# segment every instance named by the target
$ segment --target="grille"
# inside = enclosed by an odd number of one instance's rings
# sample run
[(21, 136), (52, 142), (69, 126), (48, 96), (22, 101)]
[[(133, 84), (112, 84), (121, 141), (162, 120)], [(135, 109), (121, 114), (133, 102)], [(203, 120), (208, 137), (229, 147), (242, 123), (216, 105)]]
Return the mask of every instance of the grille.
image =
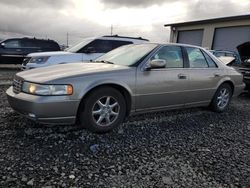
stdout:
[(22, 81), (17, 79), (14, 79), (13, 84), (13, 92), (17, 94), (21, 92), (22, 88)]
[(23, 64), (24, 65), (25, 65), (30, 61), (31, 57), (26, 57), (25, 59), (24, 57)]

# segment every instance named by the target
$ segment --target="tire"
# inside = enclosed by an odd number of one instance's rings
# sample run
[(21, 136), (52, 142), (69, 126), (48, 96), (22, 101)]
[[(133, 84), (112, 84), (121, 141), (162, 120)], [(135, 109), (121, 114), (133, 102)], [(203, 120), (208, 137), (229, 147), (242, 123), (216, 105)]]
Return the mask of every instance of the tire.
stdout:
[(229, 84), (225, 83), (218, 88), (214, 96), (210, 105), (211, 109), (216, 112), (224, 112), (228, 107), (232, 97), (232, 88)]
[(101, 87), (94, 90), (84, 99), (83, 104), (80, 108), (79, 118), (80, 122), (80, 125), (92, 132), (99, 133), (104, 133), (109, 132), (122, 123), (125, 117), (126, 111), (126, 105), (125, 100), (122, 94), (117, 90), (111, 87)]

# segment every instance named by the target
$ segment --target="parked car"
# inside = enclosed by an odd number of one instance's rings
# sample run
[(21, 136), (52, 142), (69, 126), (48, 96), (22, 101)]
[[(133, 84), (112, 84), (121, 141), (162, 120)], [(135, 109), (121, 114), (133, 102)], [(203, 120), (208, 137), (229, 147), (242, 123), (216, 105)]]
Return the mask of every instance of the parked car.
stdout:
[(248, 42), (246, 42), (238, 46), (237, 45), (237, 49), (240, 55), (242, 62), (244, 62), (248, 60), (249, 58), (250, 60), (250, 41)]
[(94, 60), (104, 54), (116, 48), (124, 45), (133, 44), (139, 44), (144, 43), (149, 41), (140, 37), (137, 38), (114, 35), (115, 36), (106, 36), (95, 38), (88, 38), (84, 40), (80, 43), (70, 48), (63, 52), (55, 52), (37, 53), (33, 53), (28, 55), (24, 61), (22, 66), (23, 70), (35, 68), (44, 67), (57, 64), (61, 64), (77, 62), (81, 62), (90, 60)]
[(229, 61), (230, 62), (226, 64), (229, 66), (239, 66), (241, 64), (241, 60), (240, 55), (236, 52), (232, 51), (220, 50), (211, 50), (210, 52), (214, 55), (220, 59), (221, 57), (223, 60), (226, 59), (227, 56), (229, 60), (231, 59), (229, 58), (233, 58), (233, 61)]
[(242, 62), (243, 62), (239, 68), (238, 69), (243, 75), (244, 77), (244, 81), (246, 85), (246, 90), (250, 91), (250, 42), (246, 42), (242, 44), (237, 47), (239, 53), (241, 57)]
[(203, 48), (189, 45), (173, 44), (162, 44), (146, 43), (144, 44), (123, 46), (108, 53), (99, 58), (95, 62), (89, 63), (77, 63), (58, 65), (25, 71), (17, 73), (14, 79), (13, 85), (7, 91), (8, 100), (11, 107), (28, 118), (44, 123), (75, 123), (78, 119), (81, 125), (92, 131), (101, 133), (109, 131), (123, 122), (124, 118), (130, 114), (137, 113), (200, 106), (210, 106), (215, 112), (222, 112), (226, 110), (230, 102), (232, 96), (238, 96), (246, 85), (242, 82), (243, 76), (233, 68), (229, 67), (225, 65)]
[(243, 74), (244, 82), (246, 84), (246, 88), (245, 89), (249, 91), (250, 91), (250, 57), (249, 59), (245, 59), (245, 60), (241, 65), (238, 70)]
[(47, 40), (32, 38), (11, 38), (13, 39), (8, 39), (0, 42), (0, 64), (22, 64), (23, 60), (27, 54), (35, 52), (56, 51), (60, 50), (59, 46), (55, 41), (51, 40)]

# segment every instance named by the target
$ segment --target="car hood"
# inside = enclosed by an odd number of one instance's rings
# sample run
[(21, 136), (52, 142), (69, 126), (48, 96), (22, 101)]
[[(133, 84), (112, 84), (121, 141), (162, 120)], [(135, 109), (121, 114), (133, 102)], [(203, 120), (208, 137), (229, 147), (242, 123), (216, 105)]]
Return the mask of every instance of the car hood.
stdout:
[(98, 74), (117, 71), (126, 70), (131, 69), (131, 67), (124, 66), (111, 64), (99, 63), (70, 63), (72, 64), (67, 64), (55, 65), (47, 67), (34, 69), (29, 70), (17, 73), (16, 76), (21, 78), (27, 81), (38, 83), (43, 83), (55, 80), (69, 78), (94, 74)]
[(74, 53), (63, 51), (55, 51), (51, 52), (46, 52), (32, 53), (28, 54), (28, 57), (35, 57), (48, 56), (52, 56), (65, 55), (72, 54)]

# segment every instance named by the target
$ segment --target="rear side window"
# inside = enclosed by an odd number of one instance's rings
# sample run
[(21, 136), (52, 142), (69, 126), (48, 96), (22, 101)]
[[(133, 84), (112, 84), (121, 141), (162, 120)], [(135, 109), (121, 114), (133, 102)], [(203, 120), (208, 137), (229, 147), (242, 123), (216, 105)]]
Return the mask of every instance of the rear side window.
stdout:
[(214, 68), (218, 66), (216, 64), (213, 60), (207, 53), (203, 52), (204, 55), (210, 68)]
[(180, 47), (176, 46), (165, 46), (160, 49), (156, 53), (151, 59), (151, 60), (156, 59), (161, 59), (166, 60), (166, 68), (183, 68), (183, 62), (182, 51)]
[(204, 56), (200, 50), (201, 49), (189, 47), (186, 47), (187, 52), (190, 66), (190, 68), (207, 68), (208, 66), (208, 64)]

